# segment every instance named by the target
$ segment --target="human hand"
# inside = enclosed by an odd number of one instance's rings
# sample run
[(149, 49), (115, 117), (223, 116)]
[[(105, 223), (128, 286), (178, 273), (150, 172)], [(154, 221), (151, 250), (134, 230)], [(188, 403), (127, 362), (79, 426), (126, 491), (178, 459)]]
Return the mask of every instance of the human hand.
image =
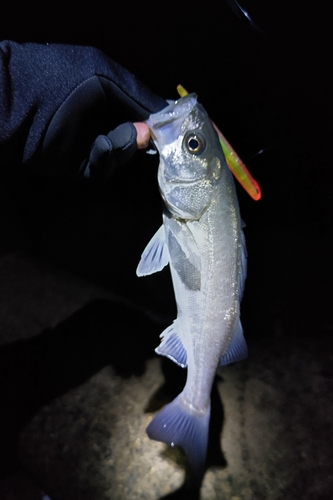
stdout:
[[(3, 167), (7, 162), (11, 168), (16, 164), (54, 175), (85, 173), (89, 178), (91, 158), (98, 137), (104, 137), (100, 159), (98, 153), (94, 155), (94, 176), (102, 180), (108, 178), (116, 166), (125, 162), (139, 149), (148, 146), (149, 132), (147, 127), (143, 122), (150, 114), (158, 111), (167, 105), (165, 101), (151, 92), (129, 72), (97, 49), (90, 47), (51, 44), (47, 45), (31, 44), (22, 44), (6, 41), (0, 43), (0, 75), (2, 84), (0, 95), (0, 109), (6, 110), (0, 118), (0, 162)], [(103, 164), (100, 172), (98, 165), (101, 158)], [(111, 148), (103, 148), (111, 140)], [(117, 144), (112, 143), (115, 135)], [(107, 155), (112, 160), (106, 162)]]
[(136, 129), (137, 133), (137, 141), (136, 139), (138, 149), (144, 149), (149, 146), (148, 145), (150, 140), (150, 132), (148, 126), (143, 122), (137, 122), (133, 124)]
[(83, 162), (80, 171), (83, 176), (92, 178), (96, 180), (105, 180), (109, 179), (117, 168), (128, 161), (133, 155), (137, 149), (143, 149), (148, 146), (150, 138), (150, 132), (148, 126), (143, 122), (139, 122), (131, 123), (127, 122), (120, 125), (106, 135), (99, 135), (94, 142), (91, 149), (88, 161)]

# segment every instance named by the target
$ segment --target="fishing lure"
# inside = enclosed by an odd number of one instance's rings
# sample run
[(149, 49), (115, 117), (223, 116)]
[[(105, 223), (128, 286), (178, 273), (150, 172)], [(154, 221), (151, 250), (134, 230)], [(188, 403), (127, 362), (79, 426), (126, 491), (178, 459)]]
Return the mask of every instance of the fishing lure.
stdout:
[[(260, 187), (258, 183), (252, 176), (244, 163), (222, 133), (218, 128), (214, 122), (212, 122), (215, 129), (218, 135), (221, 147), (225, 156), (227, 164), (229, 168), (235, 177), (242, 186), (246, 191), (254, 200), (258, 201), (261, 197), (261, 191)], [(178, 94), (183, 97), (189, 94), (182, 85), (178, 85), (177, 88)]]

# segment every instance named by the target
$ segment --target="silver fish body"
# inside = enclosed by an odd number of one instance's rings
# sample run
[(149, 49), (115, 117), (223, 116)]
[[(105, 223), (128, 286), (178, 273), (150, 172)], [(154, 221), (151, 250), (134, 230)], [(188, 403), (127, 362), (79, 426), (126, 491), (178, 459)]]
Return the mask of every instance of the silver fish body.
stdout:
[(228, 168), (213, 125), (204, 109), (192, 94), (180, 99), (155, 115), (151, 115), (147, 122), (160, 155), (158, 175), (159, 188), (165, 204), (162, 226), (146, 247), (137, 270), (139, 276), (159, 271), (169, 263), (178, 311), (177, 320), (161, 334), (162, 341), (156, 352), (169, 358), (188, 370), (186, 384), (181, 394), (158, 414), (148, 426), (147, 433), (153, 439), (165, 442), (171, 446), (178, 445), (184, 449), (193, 468), (199, 474), (203, 471), (206, 455), (210, 410), (210, 394), (217, 367), (247, 357), (247, 350), (240, 321), (240, 302), (246, 274), (246, 257), (245, 244), (235, 187), (231, 173)]

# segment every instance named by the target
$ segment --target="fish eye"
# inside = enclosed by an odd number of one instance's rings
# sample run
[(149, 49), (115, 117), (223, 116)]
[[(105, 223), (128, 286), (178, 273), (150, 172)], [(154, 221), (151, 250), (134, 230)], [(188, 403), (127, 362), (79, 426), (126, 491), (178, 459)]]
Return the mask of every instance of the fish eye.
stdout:
[(204, 138), (201, 134), (193, 132), (189, 132), (185, 137), (184, 142), (186, 148), (190, 153), (195, 155), (199, 155), (204, 151), (206, 146), (206, 142)]

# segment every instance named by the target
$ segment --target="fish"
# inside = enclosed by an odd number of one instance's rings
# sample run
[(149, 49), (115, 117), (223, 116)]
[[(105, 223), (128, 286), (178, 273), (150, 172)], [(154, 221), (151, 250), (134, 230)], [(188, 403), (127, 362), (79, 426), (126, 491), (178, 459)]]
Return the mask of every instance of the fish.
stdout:
[(217, 368), (247, 358), (247, 347), (240, 320), (240, 304), (245, 282), (247, 257), (243, 228), (234, 181), (225, 159), (216, 130), (203, 106), (198, 102), (196, 94), (188, 94), (175, 101), (169, 101), (169, 105), (161, 111), (151, 115), (146, 122), (159, 155), (158, 178), (159, 189), (163, 202), (162, 224), (143, 252), (136, 272), (139, 277), (158, 272), (169, 264), (177, 308), (177, 318), (161, 335), (161, 343), (156, 349), (157, 354), (165, 356), (187, 370), (186, 382), (182, 392), (159, 412), (147, 426), (148, 438), (183, 448), (193, 472), (199, 476), (203, 473), (206, 460), (210, 414), (210, 395)]

